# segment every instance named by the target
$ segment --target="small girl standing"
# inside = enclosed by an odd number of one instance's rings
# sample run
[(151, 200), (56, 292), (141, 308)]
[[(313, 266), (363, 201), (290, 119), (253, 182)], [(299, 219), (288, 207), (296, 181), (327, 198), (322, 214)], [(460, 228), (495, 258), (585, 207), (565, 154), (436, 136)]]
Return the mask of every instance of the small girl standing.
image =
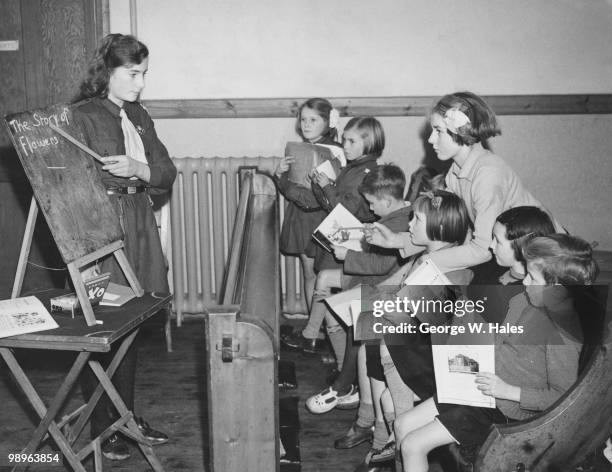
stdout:
[[(282, 254), (298, 256), (302, 267), (306, 303), (309, 311), (315, 283), (314, 261), (315, 251), (314, 243), (311, 239), (311, 234), (326, 216), (326, 212), (322, 209), (311, 190), (288, 180), (287, 171), (294, 158), (290, 156), (281, 159), (274, 172), (277, 185), (287, 202), (279, 244)], [(342, 146), (336, 141), (339, 115), (328, 100), (321, 98), (311, 98), (303, 103), (299, 108), (295, 128), (297, 134), (307, 143), (338, 147)]]
[[(314, 172), (312, 176), (312, 189), (318, 205), (324, 210), (324, 216), (340, 203), (362, 222), (372, 222), (377, 217), (370, 209), (370, 205), (361, 194), (358, 188), (366, 174), (375, 168), (385, 146), (385, 138), (382, 126), (376, 118), (368, 116), (353, 117), (345, 126), (343, 134), (343, 147), (347, 164), (340, 172), (336, 180), (332, 181), (323, 173)], [(318, 273), (310, 306), (310, 314), (314, 305), (322, 303), (323, 298), (329, 296), (328, 281), (321, 278), (326, 274), (325, 269), (343, 269), (342, 261), (337, 261), (332, 254), (318, 245), (314, 246), (314, 272)], [(301, 349), (306, 352), (314, 353), (314, 345), (317, 338), (323, 317), (318, 316), (309, 318), (309, 322), (302, 332), (286, 336), (280, 339), (286, 347)], [(339, 325), (332, 328), (331, 337), (335, 336), (333, 330), (343, 330)], [(312, 231), (304, 236), (311, 238)], [(349, 382), (354, 379), (355, 370)], [(352, 357), (350, 362), (356, 361)]]

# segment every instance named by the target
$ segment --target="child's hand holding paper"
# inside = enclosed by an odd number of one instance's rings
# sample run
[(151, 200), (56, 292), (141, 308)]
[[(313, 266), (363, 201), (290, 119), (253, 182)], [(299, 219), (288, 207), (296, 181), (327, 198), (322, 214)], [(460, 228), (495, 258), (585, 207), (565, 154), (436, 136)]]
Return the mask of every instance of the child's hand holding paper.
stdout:
[(337, 177), (331, 161), (327, 160), (328, 161), (325, 161), (315, 168), (315, 171), (325, 174), (331, 181), (335, 181)]

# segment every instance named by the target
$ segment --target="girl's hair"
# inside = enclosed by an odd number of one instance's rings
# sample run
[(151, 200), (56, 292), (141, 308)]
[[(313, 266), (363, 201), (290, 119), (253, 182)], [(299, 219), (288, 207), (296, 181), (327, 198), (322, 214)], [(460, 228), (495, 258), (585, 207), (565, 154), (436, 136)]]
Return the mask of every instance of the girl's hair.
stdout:
[(358, 187), (358, 191), (362, 194), (375, 195), (378, 199), (387, 196), (402, 201), (406, 182), (405, 175), (402, 169), (393, 164), (383, 164), (377, 166), (367, 173)]
[(469, 123), (459, 127), (455, 132), (448, 130), (446, 131), (456, 143), (460, 145), (471, 145), (479, 142), (483, 142), (487, 139), (501, 134), (494, 111), (491, 108), (484, 100), (475, 94), (466, 91), (446, 95), (439, 100), (432, 110), (432, 114), (436, 113), (444, 118), (448, 110), (457, 110), (461, 112), (469, 118)]
[(426, 233), (428, 238), (433, 241), (441, 241), (450, 243), (463, 244), (466, 238), (468, 231), (471, 227), (471, 223), (465, 203), (462, 198), (450, 192), (438, 189), (431, 192), (427, 192), (417, 198), (413, 204), (413, 211), (423, 213), (426, 218)]
[[(411, 174), (409, 185), (404, 199), (413, 203), (421, 192), (425, 192), (444, 187), (444, 175), (438, 174), (435, 169), (425, 166), (421, 166), (416, 171)], [(439, 181), (439, 176), (441, 175), (442, 181), (440, 185)]]
[(311, 98), (302, 103), (298, 109), (296, 118), (295, 129), (296, 132), (303, 140), (304, 138), (301, 127), (301, 116), (303, 108), (309, 108), (316, 112), (325, 122), (327, 126), (327, 131), (322, 136), (322, 138), (327, 138), (332, 140), (336, 140), (338, 132), (336, 127), (332, 128), (329, 126), (330, 122), (330, 113), (333, 108), (332, 104), (327, 100), (323, 98)]
[(385, 135), (381, 123), (375, 118), (371, 116), (358, 116), (350, 119), (344, 128), (344, 132), (354, 129), (359, 133), (364, 142), (364, 155), (373, 155), (380, 158), (385, 145)]
[(549, 284), (584, 285), (589, 285), (594, 282), (598, 274), (598, 267), (594, 259), (591, 245), (582, 239), (577, 237), (564, 234), (553, 234), (548, 236), (538, 237), (528, 241), (523, 249), (523, 255), (527, 263), (533, 265), (541, 271), (545, 281)]
[(498, 216), (496, 221), (505, 227), (506, 237), (510, 242), (514, 252), (515, 259), (519, 261), (524, 261), (523, 257), (522, 248), (529, 239), (536, 237), (549, 235), (555, 233), (554, 225), (549, 215), (541, 209), (533, 206), (518, 206), (505, 211)]
[(108, 92), (108, 86), (110, 74), (114, 68), (126, 65), (134, 65), (139, 64), (148, 57), (149, 53), (147, 47), (133, 36), (120, 34), (110, 34), (105, 36), (90, 63), (87, 76), (80, 86), (80, 94), (77, 100), (89, 98), (96, 96), (105, 96)]

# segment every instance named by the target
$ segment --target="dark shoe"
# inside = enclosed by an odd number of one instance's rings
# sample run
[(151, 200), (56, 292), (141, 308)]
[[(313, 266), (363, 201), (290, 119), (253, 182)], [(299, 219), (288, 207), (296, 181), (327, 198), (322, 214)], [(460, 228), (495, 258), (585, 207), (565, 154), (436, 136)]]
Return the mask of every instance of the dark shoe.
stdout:
[(280, 342), (284, 347), (295, 350), (298, 350), (308, 354), (315, 354), (319, 353), (317, 339), (310, 339), (303, 336), (301, 332), (296, 333), (292, 333), (285, 336), (281, 336)]
[(364, 427), (358, 426), (355, 422), (351, 427), (345, 435), (334, 442), (334, 447), (337, 449), (349, 449), (368, 441), (371, 441), (373, 437), (372, 427)]
[(380, 450), (373, 453), (370, 458), (369, 461), (370, 464), (377, 464), (389, 461), (395, 458), (396, 444), (394, 440), (387, 443), (384, 448)]
[(113, 433), (102, 445), (102, 454), (108, 459), (117, 461), (124, 460), (129, 458), (131, 454), (128, 445), (124, 441), (124, 440), (117, 435)]
[(168, 442), (168, 436), (165, 434), (150, 427), (150, 426), (143, 418), (136, 417), (135, 420), (140, 431), (145, 437), (148, 440), (154, 445), (164, 444), (164, 443)]

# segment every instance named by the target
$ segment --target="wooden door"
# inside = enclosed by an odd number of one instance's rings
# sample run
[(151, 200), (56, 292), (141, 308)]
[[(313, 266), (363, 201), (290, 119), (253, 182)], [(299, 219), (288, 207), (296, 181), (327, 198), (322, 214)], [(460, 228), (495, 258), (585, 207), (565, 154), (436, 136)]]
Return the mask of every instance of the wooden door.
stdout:
[[(92, 55), (98, 41), (108, 29), (108, 0), (0, 0), (0, 111), (0, 116), (64, 101), (70, 101), (77, 92), (79, 82), (86, 70), (88, 58)], [(4, 126), (0, 128), (0, 269), (0, 299), (9, 298), (11, 290), (32, 192)], [(65, 269), (45, 222), (41, 215), (37, 224), (23, 290), (64, 285), (65, 271), (42, 269), (38, 266)]]

